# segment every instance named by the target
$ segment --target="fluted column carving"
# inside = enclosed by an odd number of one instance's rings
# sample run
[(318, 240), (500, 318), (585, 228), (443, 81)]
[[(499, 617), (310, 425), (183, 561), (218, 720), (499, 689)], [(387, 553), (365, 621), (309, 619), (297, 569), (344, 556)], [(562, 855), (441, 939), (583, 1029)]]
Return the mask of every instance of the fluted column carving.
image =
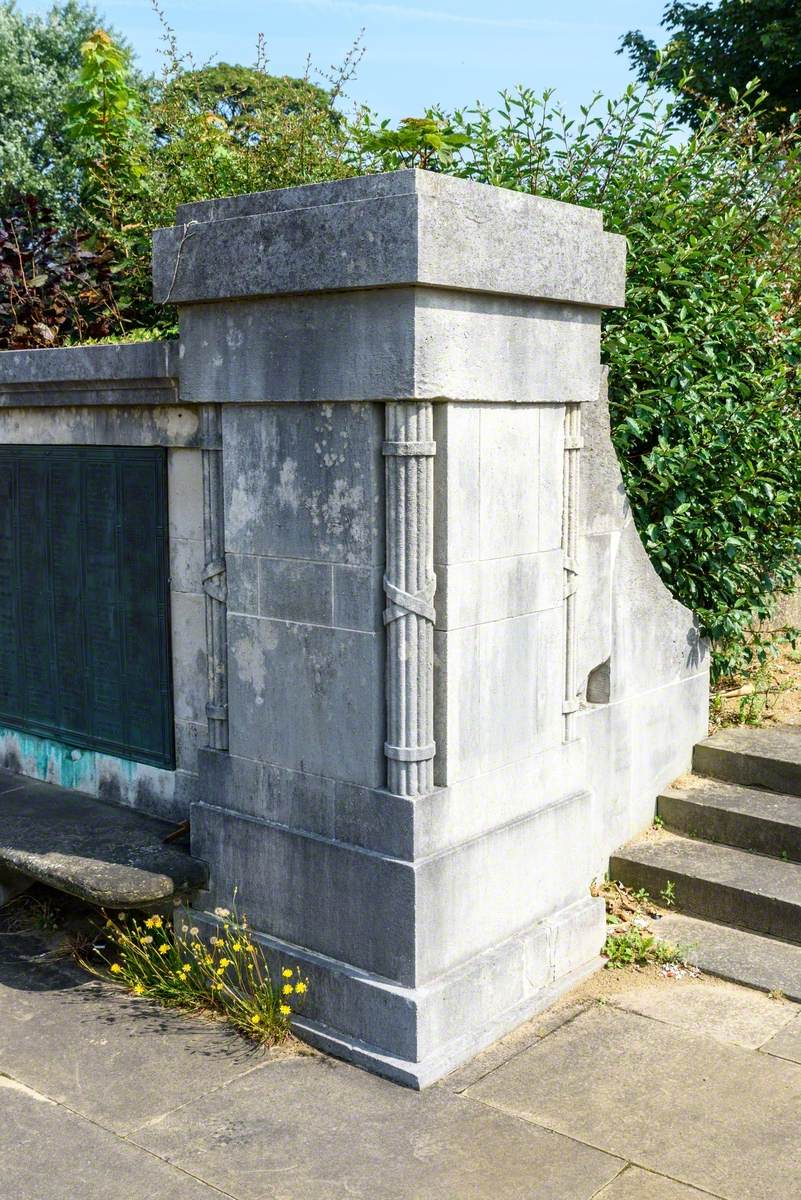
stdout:
[(435, 578), (433, 564), (433, 470), (436, 447), (433, 438), (433, 410), (430, 402), (387, 402), (385, 424), (386, 525), (387, 561), (384, 585), (387, 601), (384, 618), (387, 634), (387, 740), (385, 744), (388, 790), (398, 795), (417, 796), (433, 790), (434, 729), (433, 706), (433, 643)]

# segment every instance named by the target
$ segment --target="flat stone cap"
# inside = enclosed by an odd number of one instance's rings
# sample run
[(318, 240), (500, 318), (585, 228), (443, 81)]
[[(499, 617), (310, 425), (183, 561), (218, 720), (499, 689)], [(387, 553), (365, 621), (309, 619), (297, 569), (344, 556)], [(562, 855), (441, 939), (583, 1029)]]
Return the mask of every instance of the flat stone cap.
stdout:
[(153, 242), (154, 299), (161, 302), (189, 303), (238, 298), (415, 285), (575, 303), (600, 308), (624, 305), (625, 238), (604, 232), (600, 211), (420, 170), (407, 170), (181, 206), (175, 228), (155, 231)]
[(106, 803), (87, 795), (64, 788), (33, 781), (6, 771), (0, 771), (0, 865), (97, 906), (121, 909), (147, 907), (170, 901), (175, 896), (189, 896), (207, 884), (207, 867), (175, 844), (164, 844), (163, 838), (174, 828), (170, 824), (124, 807)]
[(132, 393), (136, 402), (165, 403), (177, 395), (179, 368), (178, 340), (0, 351), (0, 406), (20, 406), (39, 402), (48, 395), (62, 397), (63, 404), (91, 403), (93, 394)]

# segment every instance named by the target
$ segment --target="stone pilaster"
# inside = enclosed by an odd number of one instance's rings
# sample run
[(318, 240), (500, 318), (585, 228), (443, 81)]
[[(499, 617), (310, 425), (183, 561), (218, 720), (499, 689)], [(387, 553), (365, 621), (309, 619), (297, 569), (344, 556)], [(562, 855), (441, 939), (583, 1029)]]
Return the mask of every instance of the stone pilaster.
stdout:
[(384, 614), (387, 637), (387, 739), (385, 746), (388, 791), (405, 796), (418, 796), (433, 789), (434, 729), (433, 696), (433, 644), (435, 576), (433, 566), (433, 461), (436, 448), (433, 438), (433, 414), (431, 402), (395, 402), (386, 404), (385, 430), (387, 567), (384, 582), (387, 604)]
[(206, 647), (208, 678), (208, 698), (206, 706), (208, 725), (208, 744), (211, 749), (228, 750), (228, 705), (226, 616), (227, 596), (224, 539), (224, 514), (221, 439), (221, 415), (219, 406), (207, 405), (200, 410), (204, 449), (202, 453), (204, 546), (205, 562), (202, 580), (205, 595)]
[(579, 575), (577, 562), (579, 515), (579, 479), (581, 440), (581, 404), (570, 403), (565, 406), (564, 454), (562, 520), (562, 539), (564, 579), (564, 629), (565, 635), (564, 658), (564, 691), (563, 706), (565, 743), (576, 738), (576, 715), (579, 705), (576, 672), (577, 646), (576, 597)]

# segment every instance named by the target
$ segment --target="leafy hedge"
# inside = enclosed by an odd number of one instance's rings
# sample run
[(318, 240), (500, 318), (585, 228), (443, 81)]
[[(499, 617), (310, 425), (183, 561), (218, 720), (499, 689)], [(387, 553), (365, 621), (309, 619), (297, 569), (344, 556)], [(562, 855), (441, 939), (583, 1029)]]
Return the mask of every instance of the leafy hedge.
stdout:
[[(0, 198), (0, 345), (43, 345), (146, 329), (163, 334), (175, 319), (150, 301), (149, 246), (153, 227), (172, 222), (177, 203), (414, 164), (603, 210), (606, 226), (629, 240), (627, 307), (604, 315), (603, 353), (609, 365), (613, 433), (638, 527), (654, 564), (673, 593), (697, 612), (713, 645), (714, 669), (719, 676), (739, 672), (767, 649), (755, 627), (769, 615), (775, 596), (801, 575), (801, 320), (801, 131), (795, 117), (773, 133), (761, 128), (762, 102), (752, 86), (723, 112), (710, 106), (689, 135), (652, 83), (630, 87), (616, 103), (595, 99), (574, 123), (546, 93), (520, 88), (503, 94), (498, 105), (447, 114), (434, 110), (393, 130), (366, 113), (349, 124), (337, 105), (361, 53), (356, 45), (326, 86), (269, 76), (261, 45), (256, 66), (200, 68), (180, 55), (171, 29), (164, 25), (166, 70), (161, 80), (141, 80), (124, 48), (100, 30), (85, 38), (73, 73), (75, 37), (91, 11), (70, 0), (54, 9), (71, 32), (56, 72), (69, 117), (26, 161), (18, 179), (54, 201), (60, 223), (22, 201), (13, 207), (8, 174)], [(8, 0), (0, 0), (0, 15), (23, 46), (22, 17)], [(38, 32), (40, 57), (50, 43)]]
[[(797, 121), (775, 134), (759, 129), (760, 100), (753, 87), (724, 114), (711, 107), (689, 137), (651, 86), (631, 87), (618, 103), (593, 102), (573, 124), (551, 99), (522, 88), (503, 95), (498, 108), (435, 115), (445, 149), (435, 167), (480, 181), (603, 209), (606, 228), (627, 236), (627, 307), (604, 316), (603, 354), (610, 367), (610, 404), (614, 438), (638, 528), (655, 566), (674, 595), (697, 612), (713, 645), (715, 674), (735, 674), (766, 653), (766, 642), (753, 627), (769, 616), (777, 592), (790, 588), (801, 571), (801, 321), (801, 138)], [(398, 163), (398, 146), (377, 127), (362, 139), (371, 166), (390, 167)]]

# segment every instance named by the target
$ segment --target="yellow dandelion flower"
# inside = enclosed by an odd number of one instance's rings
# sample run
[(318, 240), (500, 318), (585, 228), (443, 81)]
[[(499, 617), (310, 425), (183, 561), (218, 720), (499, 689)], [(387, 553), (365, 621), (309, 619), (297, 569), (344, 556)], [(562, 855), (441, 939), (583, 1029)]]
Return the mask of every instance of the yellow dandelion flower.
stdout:
[(295, 985), (295, 989), (297, 993), (302, 994), (307, 991), (307, 984), (301, 980)]
[(294, 989), (293, 984), (285, 984), (282, 989), (283, 994), (287, 995), (293, 993)]
[(122, 973), (122, 968), (120, 964), (115, 962), (110, 967), (110, 971), (114, 974), (118, 974)]
[(219, 960), (219, 968), (223, 970), (232, 964), (230, 959), (224, 957)]
[(136, 995), (143, 995), (145, 990), (143, 985), (140, 983), (136, 983), (133, 988), (133, 993)]
[(282, 971), (282, 976), (285, 978), (291, 978), (293, 974), (292, 969), (288, 968), (284, 968)]
[(237, 941), (232, 944), (232, 949), (235, 953), (241, 951), (242, 947), (241, 942)]
[(147, 928), (162, 928), (162, 918), (157, 914), (146, 919), (145, 924)]
[(261, 1018), (260, 1014), (253, 1014), (250, 1019), (253, 1025), (257, 1025), (261, 1022)]
[(163, 942), (158, 948), (158, 952), (163, 955), (169, 952), (170, 948), (169, 944)]
[(285, 1016), (291, 1014), (291, 1008), (285, 1004), (280, 1005), (280, 1013)]

